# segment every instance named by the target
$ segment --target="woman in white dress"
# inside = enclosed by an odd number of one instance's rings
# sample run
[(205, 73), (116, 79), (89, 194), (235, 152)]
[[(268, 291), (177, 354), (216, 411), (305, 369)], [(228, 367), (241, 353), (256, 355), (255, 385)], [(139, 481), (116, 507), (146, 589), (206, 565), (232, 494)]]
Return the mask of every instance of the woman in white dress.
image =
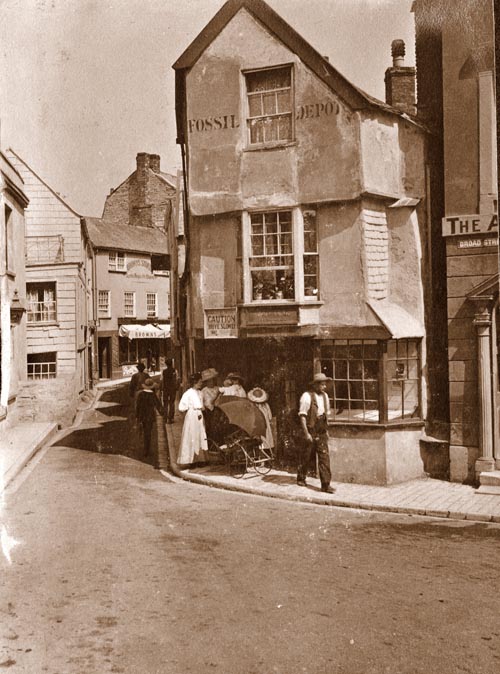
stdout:
[(205, 463), (208, 459), (207, 448), (208, 450), (206, 431), (203, 416), (203, 403), (201, 393), (203, 387), (203, 383), (200, 373), (194, 373), (191, 378), (191, 387), (181, 396), (178, 409), (185, 414), (179, 452), (177, 463), (183, 465), (197, 463)]

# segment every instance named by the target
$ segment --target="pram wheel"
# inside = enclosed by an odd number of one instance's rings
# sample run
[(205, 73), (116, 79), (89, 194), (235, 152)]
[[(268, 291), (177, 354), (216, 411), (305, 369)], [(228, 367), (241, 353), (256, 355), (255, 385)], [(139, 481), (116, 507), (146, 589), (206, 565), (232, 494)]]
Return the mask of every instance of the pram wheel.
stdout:
[(271, 471), (273, 463), (273, 455), (271, 450), (260, 445), (255, 449), (252, 459), (252, 464), (256, 472), (263, 475), (267, 475)]
[(238, 441), (232, 446), (229, 456), (229, 471), (231, 476), (237, 478), (241, 478), (246, 473), (247, 467), (247, 456), (245, 451)]

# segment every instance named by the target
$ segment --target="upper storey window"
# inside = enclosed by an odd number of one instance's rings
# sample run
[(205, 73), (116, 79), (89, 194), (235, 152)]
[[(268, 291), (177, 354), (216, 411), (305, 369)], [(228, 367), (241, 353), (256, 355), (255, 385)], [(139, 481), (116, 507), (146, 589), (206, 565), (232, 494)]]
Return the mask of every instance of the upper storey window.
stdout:
[(293, 140), (292, 103), (292, 71), (291, 66), (249, 72), (245, 73), (248, 104), (248, 114), (247, 119), (249, 145), (266, 145), (286, 142)]

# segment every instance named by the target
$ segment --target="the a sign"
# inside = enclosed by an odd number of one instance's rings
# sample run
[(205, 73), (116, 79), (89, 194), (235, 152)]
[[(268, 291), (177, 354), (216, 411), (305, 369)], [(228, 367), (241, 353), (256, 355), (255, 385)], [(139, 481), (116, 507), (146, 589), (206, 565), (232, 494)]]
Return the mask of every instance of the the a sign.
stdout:
[(463, 239), (458, 241), (458, 248), (462, 249), (469, 248), (474, 248), (487, 247), (498, 246), (498, 238), (478, 238), (474, 239)]
[(236, 308), (224, 308), (220, 309), (209, 309), (205, 310), (205, 339), (218, 339), (237, 338), (238, 334), (237, 325), (237, 313)]
[(451, 236), (468, 236), (476, 234), (498, 234), (498, 218), (497, 214), (482, 215), (478, 214), (476, 215), (458, 215), (448, 216), (442, 219), (442, 233), (444, 237)]

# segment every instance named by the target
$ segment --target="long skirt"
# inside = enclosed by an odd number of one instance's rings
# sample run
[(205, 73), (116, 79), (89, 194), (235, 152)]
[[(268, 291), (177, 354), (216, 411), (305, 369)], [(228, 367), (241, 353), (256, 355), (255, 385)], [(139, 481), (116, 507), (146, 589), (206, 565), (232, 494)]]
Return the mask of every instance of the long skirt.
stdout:
[(208, 461), (208, 455), (207, 450), (208, 448), (205, 428), (202, 411), (194, 409), (188, 409), (184, 421), (178, 458), (177, 462), (182, 465), (197, 462), (203, 462)]

